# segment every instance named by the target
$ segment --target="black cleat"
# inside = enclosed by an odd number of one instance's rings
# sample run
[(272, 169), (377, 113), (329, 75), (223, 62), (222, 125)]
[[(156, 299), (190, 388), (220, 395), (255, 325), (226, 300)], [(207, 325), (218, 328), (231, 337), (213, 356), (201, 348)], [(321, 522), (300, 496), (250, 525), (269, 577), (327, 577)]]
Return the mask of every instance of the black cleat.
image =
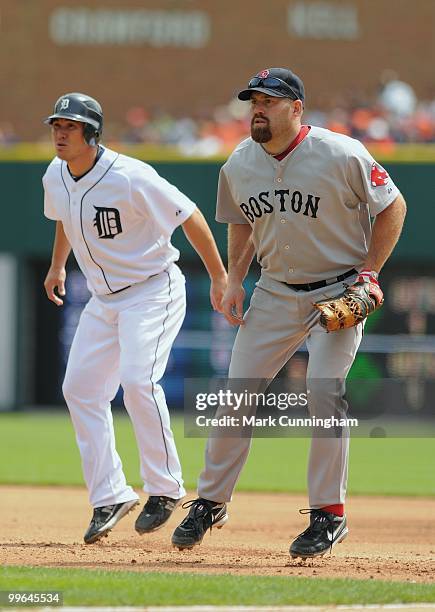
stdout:
[(228, 520), (227, 508), (225, 503), (218, 503), (201, 498), (199, 498), (187, 502), (182, 505), (183, 508), (190, 508), (189, 513), (181, 523), (175, 530), (172, 537), (172, 545), (180, 550), (193, 548), (196, 545), (200, 544), (207, 530), (213, 527), (221, 528)]
[(86, 544), (90, 544), (96, 542), (101, 538), (109, 533), (118, 522), (122, 518), (130, 512), (133, 508), (139, 504), (139, 500), (135, 499), (126, 502), (95, 508), (93, 514), (90, 524), (84, 536), (84, 540)]
[(140, 534), (152, 532), (162, 527), (167, 521), (179, 503), (180, 499), (174, 499), (164, 496), (150, 496), (147, 501), (143, 509), (139, 515), (135, 523), (135, 530)]
[(333, 547), (344, 540), (348, 533), (346, 516), (341, 517), (319, 509), (300, 510), (301, 514), (310, 513), (310, 526), (296, 538), (290, 546), (290, 554), (293, 559), (299, 557), (303, 559), (322, 556), (329, 550), (331, 552)]

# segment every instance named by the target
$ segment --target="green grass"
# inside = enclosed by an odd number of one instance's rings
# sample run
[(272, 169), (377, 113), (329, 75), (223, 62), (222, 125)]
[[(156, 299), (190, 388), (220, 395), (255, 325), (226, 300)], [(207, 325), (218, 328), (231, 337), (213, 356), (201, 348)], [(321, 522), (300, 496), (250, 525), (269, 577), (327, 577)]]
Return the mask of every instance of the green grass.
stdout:
[(134, 605), (283, 605), (371, 604), (376, 603), (381, 604), (418, 602), (435, 603), (435, 584), (415, 584), (360, 580), (281, 577), (238, 576), (222, 575), (218, 577), (198, 574), (167, 574), (128, 572), (109, 572), (93, 570), (84, 570), (14, 567), (2, 567), (0, 571), (0, 590), (46, 590), (63, 592), (64, 605), (98, 605), (111, 606)]
[[(67, 413), (6, 413), (0, 414), (0, 483), (18, 484), (83, 485), (79, 453), (76, 447), (73, 429)], [(351, 442), (349, 489), (350, 494), (367, 494), (420, 496), (435, 496), (435, 442), (433, 438), (354, 438)], [(301, 438), (254, 439), (252, 450), (237, 490), (262, 491), (306, 492), (306, 468), (309, 440)], [(197, 477), (203, 466), (205, 439), (184, 438), (182, 418), (172, 420), (187, 487), (195, 490)], [(122, 414), (115, 414), (115, 427), (118, 451), (122, 458), (127, 479), (134, 486), (140, 486), (138, 455), (130, 421)]]

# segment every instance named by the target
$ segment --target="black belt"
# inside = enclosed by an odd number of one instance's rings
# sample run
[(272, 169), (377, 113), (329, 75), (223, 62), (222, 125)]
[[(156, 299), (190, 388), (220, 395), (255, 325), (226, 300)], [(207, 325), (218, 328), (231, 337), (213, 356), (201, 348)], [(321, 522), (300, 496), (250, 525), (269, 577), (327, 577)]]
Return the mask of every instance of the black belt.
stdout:
[[(135, 285), (129, 285), (127, 286), (117, 290), (105, 295), (112, 295), (117, 294), (126, 290)], [(156, 273), (148, 277), (142, 281), (140, 281), (138, 282), (143, 282), (158, 275), (160, 273)], [(137, 284), (139, 283), (134, 283)]]
[(310, 291), (331, 285), (337, 282), (342, 281), (351, 276), (358, 273), (354, 268), (336, 277), (329, 279), (319, 281), (312, 283), (299, 284), (295, 284), (285, 283), (289, 287), (297, 291)]

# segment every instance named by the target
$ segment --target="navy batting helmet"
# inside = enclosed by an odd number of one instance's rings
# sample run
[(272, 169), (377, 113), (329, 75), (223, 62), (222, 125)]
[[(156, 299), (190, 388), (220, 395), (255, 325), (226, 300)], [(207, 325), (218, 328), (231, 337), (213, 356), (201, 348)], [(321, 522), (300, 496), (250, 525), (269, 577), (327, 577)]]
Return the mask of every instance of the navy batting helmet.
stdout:
[(46, 119), (44, 123), (51, 124), (55, 119), (62, 118), (85, 123), (84, 135), (86, 142), (91, 145), (96, 145), (101, 137), (103, 126), (103, 112), (101, 106), (97, 100), (85, 94), (79, 93), (69, 93), (63, 95), (56, 101), (53, 114)]

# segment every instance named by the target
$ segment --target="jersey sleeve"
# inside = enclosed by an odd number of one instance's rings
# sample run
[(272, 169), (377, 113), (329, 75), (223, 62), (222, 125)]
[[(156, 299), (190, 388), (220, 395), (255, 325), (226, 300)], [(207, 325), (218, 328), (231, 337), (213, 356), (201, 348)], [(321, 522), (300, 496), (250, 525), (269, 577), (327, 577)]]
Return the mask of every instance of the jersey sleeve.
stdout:
[(49, 185), (49, 181), (46, 173), (42, 179), (44, 190), (44, 214), (48, 219), (56, 221), (60, 219), (55, 203), (50, 193)]
[(216, 213), (216, 221), (222, 223), (249, 224), (247, 220), (233, 196), (229, 185), (229, 181), (225, 169), (225, 165), (220, 170), (218, 185)]
[(351, 153), (348, 158), (348, 178), (352, 188), (360, 200), (368, 205), (371, 216), (375, 216), (381, 212), (391, 204), (396, 198), (400, 192), (384, 168), (378, 163), (374, 159), (367, 150), (361, 143), (357, 143), (353, 148)]
[(148, 167), (146, 172), (142, 172), (140, 178), (137, 176), (133, 178), (131, 187), (133, 199), (136, 208), (145, 216), (150, 216), (159, 229), (162, 235), (170, 237), (176, 228), (187, 220), (196, 209), (196, 204), (192, 201), (176, 187), (163, 178), (153, 168)]

